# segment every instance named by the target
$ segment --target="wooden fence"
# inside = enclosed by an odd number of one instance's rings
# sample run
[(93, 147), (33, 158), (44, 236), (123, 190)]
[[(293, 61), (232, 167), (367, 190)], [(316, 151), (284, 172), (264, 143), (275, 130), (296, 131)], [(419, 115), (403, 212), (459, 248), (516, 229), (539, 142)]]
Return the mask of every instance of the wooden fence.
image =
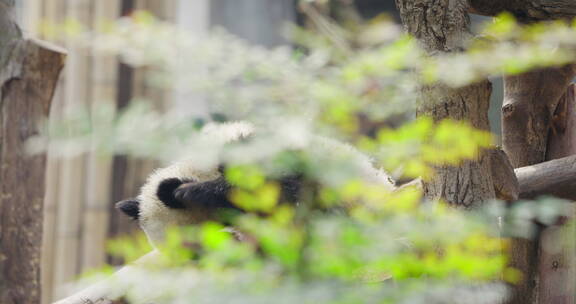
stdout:
[[(103, 265), (110, 260), (105, 251), (105, 243), (108, 238), (135, 230), (136, 226), (118, 215), (113, 208), (113, 201), (136, 194), (142, 181), (156, 166), (155, 162), (146, 160), (107, 156), (91, 153), (68, 158), (57, 158), (49, 153), (47, 175), (47, 190), (45, 199), (43, 252), (42, 265), (43, 303), (49, 303), (61, 296), (62, 287), (83, 272)], [(96, 28), (102, 21), (115, 19), (132, 9), (148, 9), (160, 16), (169, 17), (166, 11), (174, 1), (70, 0), (27, 0), (22, 9), (22, 24), (26, 35), (52, 41), (67, 48), (70, 54), (55, 97), (50, 119), (58, 119), (65, 113), (84, 107), (90, 109), (94, 106), (108, 103), (120, 108), (128, 103), (132, 97), (140, 96), (162, 101), (168, 100), (168, 94), (147, 87), (142, 78), (143, 72), (120, 66), (116, 58), (93, 53), (88, 49), (78, 49), (66, 41), (57, 40), (46, 32), (45, 24), (59, 24), (70, 18), (77, 20), (89, 29)]]

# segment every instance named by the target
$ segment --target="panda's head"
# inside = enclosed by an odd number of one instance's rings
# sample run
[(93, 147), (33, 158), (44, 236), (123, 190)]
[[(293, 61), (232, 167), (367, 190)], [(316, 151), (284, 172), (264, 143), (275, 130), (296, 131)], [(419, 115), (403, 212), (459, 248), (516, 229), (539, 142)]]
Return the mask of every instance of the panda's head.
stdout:
[[(153, 245), (163, 240), (166, 229), (170, 226), (195, 224), (206, 220), (212, 215), (210, 210), (202, 209), (201, 203), (194, 207), (184, 203), (175, 197), (175, 190), (186, 185), (215, 180), (221, 176), (221, 172), (218, 168), (219, 163), (207, 164), (196, 159), (186, 159), (155, 171), (148, 177), (139, 194), (136, 198), (128, 199), (117, 203), (116, 207), (124, 214), (137, 221)], [(249, 136), (253, 131), (252, 125), (246, 123), (238, 122), (216, 125), (209, 125), (205, 127), (202, 133), (206, 139), (216, 144), (223, 144)]]
[[(137, 220), (153, 245), (157, 244), (163, 240), (167, 227), (173, 225), (186, 225), (195, 224), (212, 218), (214, 210), (223, 207), (230, 208), (231, 204), (223, 193), (222, 189), (228, 186), (219, 167), (221, 160), (218, 156), (211, 160), (192, 158), (181, 161), (167, 167), (157, 170), (149, 176), (138, 197), (120, 202), (116, 205), (121, 211), (133, 219)], [(295, 150), (304, 148), (318, 161), (316, 171), (322, 171), (315, 180), (324, 185), (337, 186), (346, 178), (363, 180), (369, 183), (378, 184), (391, 190), (395, 187), (386, 173), (374, 167), (370, 158), (347, 144), (321, 137), (311, 136), (308, 146), (302, 147), (296, 146)], [(201, 147), (205, 147), (202, 143), (209, 142), (223, 145), (219, 149), (212, 150), (220, 153), (226, 143), (242, 140), (252, 135), (253, 129), (251, 125), (243, 123), (231, 123), (220, 125), (214, 125), (204, 129), (204, 133), (211, 141), (200, 138)], [(291, 178), (295, 176), (299, 176), (298, 172), (291, 172), (284, 177), (279, 177), (282, 191), (286, 190), (288, 201), (296, 202), (298, 198), (300, 178)], [(191, 193), (202, 194), (189, 196), (184, 200), (174, 193), (188, 187), (195, 188)], [(325, 169), (336, 167), (339, 171), (333, 174)], [(212, 154), (208, 146), (206, 154)], [(346, 171), (346, 176), (340, 173)]]
[(135, 198), (124, 200), (116, 204), (117, 209), (132, 219), (137, 221), (149, 239), (152, 244), (156, 244), (164, 239), (165, 230), (170, 226), (178, 226), (195, 224), (206, 220), (209, 216), (208, 210), (202, 210), (200, 206), (197, 208), (192, 208), (176, 198), (174, 194), (176, 189), (191, 183), (196, 183), (203, 180), (208, 180), (216, 178), (216, 172), (211, 174), (191, 171), (186, 174), (186, 168), (184, 164), (177, 164), (157, 170), (150, 176), (142, 188), (140, 194)]

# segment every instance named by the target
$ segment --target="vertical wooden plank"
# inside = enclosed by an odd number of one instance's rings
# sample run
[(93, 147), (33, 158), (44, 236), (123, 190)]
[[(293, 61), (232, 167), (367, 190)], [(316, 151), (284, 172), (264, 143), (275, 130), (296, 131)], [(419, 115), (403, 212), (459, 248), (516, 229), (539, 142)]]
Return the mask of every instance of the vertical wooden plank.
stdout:
[[(554, 226), (546, 228), (541, 235), (539, 251), (540, 255), (539, 272), (540, 279), (539, 298), (539, 303), (570, 304), (576, 303), (576, 225)], [(547, 148), (547, 160), (551, 160), (565, 157), (576, 154), (576, 85), (571, 84), (561, 99), (555, 112)], [(573, 209), (571, 214), (566, 215), (566, 219), (576, 220), (576, 214)]]
[(42, 0), (26, 0), (23, 5), (22, 27), (26, 36), (33, 37), (38, 37), (38, 34), (40, 23), (43, 17), (42, 14)]
[[(61, 181), (59, 192), (58, 225), (57, 230), (58, 244), (56, 248), (54, 285), (58, 293), (65, 284), (75, 279), (80, 270), (81, 258), (80, 252), (81, 241), (83, 202), (84, 202), (85, 166), (86, 158), (84, 154), (62, 160)], [(89, 78), (90, 61), (88, 52), (69, 43), (68, 48), (70, 53), (69, 65), (65, 72), (66, 80), (66, 86), (64, 91), (65, 103), (65, 113), (76, 111), (87, 105), (90, 97)], [(92, 14), (92, 1), (86, 0), (66, 0), (65, 6), (68, 17), (76, 19), (86, 27), (90, 27)]]
[[(59, 241), (57, 234), (59, 195), (62, 160), (48, 152), (48, 165), (46, 174), (47, 186), (47, 192), (44, 201), (45, 206), (44, 213), (42, 252), (42, 303), (46, 304), (51, 303), (55, 300), (54, 288), (56, 247), (58, 249)], [(40, 30), (40, 22), (44, 22), (59, 23), (64, 21), (66, 13), (63, 4), (64, 0), (33, 0), (39, 4), (41, 17), (34, 21), (38, 23), (36, 28), (31, 28), (31, 35), (46, 38)], [(50, 117), (51, 120), (58, 121), (61, 117), (64, 105), (64, 89), (66, 85), (66, 75), (62, 72), (53, 101)], [(59, 43), (54, 37), (48, 37), (53, 41)], [(32, 15), (30, 19), (36, 18)]]
[[(114, 169), (111, 198), (114, 202), (134, 196), (138, 194), (140, 187), (153, 169), (157, 167), (157, 163), (153, 161), (122, 156), (117, 156), (114, 160)], [(144, 98), (155, 101), (153, 102), (162, 109), (162, 104), (166, 102), (167, 96), (165, 90), (148, 86), (146, 82), (146, 76), (147, 70), (142, 68), (135, 69), (120, 64), (118, 83), (119, 84), (117, 102), (120, 109), (129, 105), (130, 101), (134, 98)], [(173, 1), (124, 0), (123, 3), (123, 13), (129, 13), (132, 9), (147, 10), (161, 18), (168, 19), (172, 18)], [(110, 213), (109, 237), (115, 237), (139, 231), (139, 228), (130, 220), (115, 210)], [(110, 256), (109, 261), (113, 264), (118, 264), (123, 262)]]
[[(85, 206), (83, 214), (84, 222), (82, 233), (82, 259), (81, 272), (97, 267), (103, 266), (106, 258), (105, 245), (109, 219), (109, 212), (112, 166), (112, 156), (92, 151), (88, 157), (87, 180), (85, 187)], [(116, 75), (118, 63), (116, 57), (97, 54), (93, 54), (92, 61), (92, 95), (91, 106), (94, 113), (99, 107), (107, 105), (115, 108), (116, 86), (117, 79)], [(120, 5), (119, 0), (102, 0), (94, 3), (94, 18), (92, 28), (98, 28), (105, 22), (110, 22), (118, 17)]]
[[(39, 20), (42, 21), (56, 23), (60, 23), (64, 21), (67, 14), (66, 5), (66, 0), (43, 0), (43, 18)], [(55, 37), (48, 37), (42, 34), (40, 38), (49, 40), (55, 42)]]
[[(126, 64), (120, 63), (118, 67), (117, 81), (116, 102), (117, 109), (123, 109), (127, 107), (133, 97), (134, 91), (134, 69)], [(113, 158), (111, 185), (111, 190), (109, 194), (110, 202), (114, 203), (127, 197), (124, 191), (124, 185), (127, 181), (128, 157), (123, 155), (118, 155)], [(125, 232), (124, 225), (125, 227), (129, 221), (116, 210), (113, 205), (109, 205), (109, 214), (108, 237), (112, 238), (116, 237)], [(141, 0), (121, 0), (120, 13), (121, 16), (127, 16), (140, 5)], [(106, 261), (113, 265), (123, 264), (121, 260), (108, 256)]]
[[(42, 289), (42, 303), (46, 304), (50, 303), (54, 300), (53, 295), (54, 262), (57, 243), (56, 236), (58, 201), (58, 193), (60, 177), (60, 167), (61, 161), (48, 150), (46, 177), (46, 192), (44, 200), (44, 216), (43, 229), (42, 252), (42, 269), (41, 273)], [(62, 106), (62, 88), (63, 82), (61, 78), (57, 87), (52, 106), (50, 117), (57, 119)]]

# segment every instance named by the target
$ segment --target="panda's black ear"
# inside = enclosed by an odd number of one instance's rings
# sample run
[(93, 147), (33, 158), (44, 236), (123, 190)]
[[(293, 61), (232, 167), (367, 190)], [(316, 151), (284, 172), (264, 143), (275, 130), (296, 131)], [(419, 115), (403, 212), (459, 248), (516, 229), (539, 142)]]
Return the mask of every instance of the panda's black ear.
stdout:
[(117, 203), (115, 204), (116, 208), (129, 217), (134, 220), (137, 220), (139, 217), (140, 209), (139, 205), (141, 205), (139, 201), (135, 199), (127, 199), (129, 200), (124, 200)]

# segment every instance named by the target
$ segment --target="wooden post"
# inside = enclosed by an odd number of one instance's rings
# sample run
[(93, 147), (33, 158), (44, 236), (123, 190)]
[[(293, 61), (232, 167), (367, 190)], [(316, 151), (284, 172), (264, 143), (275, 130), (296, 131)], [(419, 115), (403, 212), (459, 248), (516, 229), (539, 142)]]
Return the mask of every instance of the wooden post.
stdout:
[[(42, 254), (42, 303), (45, 304), (51, 303), (54, 298), (54, 286), (56, 250), (59, 246), (59, 240), (57, 236), (58, 224), (59, 220), (58, 213), (60, 199), (59, 190), (61, 186), (61, 171), (63, 160), (49, 151), (47, 157), (46, 188), (46, 193), (44, 201), (44, 216)], [(65, 10), (63, 10), (62, 0), (35, 0), (39, 2), (41, 18), (37, 20), (36, 25), (40, 25), (40, 21), (50, 22), (55, 24), (62, 23), (65, 19)], [(64, 104), (63, 104), (66, 81), (64, 77), (60, 77), (53, 99), (50, 120), (58, 120), (61, 116)], [(32, 25), (29, 29), (29, 35), (33, 36), (42, 37), (41, 28), (34, 28)], [(55, 43), (62, 44), (62, 41), (55, 41), (59, 37), (43, 37), (45, 39), (50, 39)], [(26, 11), (25, 15), (32, 12)]]
[(19, 303), (39, 303), (41, 294), (40, 273), (40, 258), (42, 235), (42, 202), (44, 197), (45, 169), (46, 159), (45, 155), (32, 156), (27, 153), (25, 147), (27, 139), (38, 134), (41, 124), (49, 113), (52, 98), (59, 74), (64, 64), (64, 52), (52, 46), (32, 40), (22, 40), (14, 36), (9, 43), (1, 45), (2, 53), (9, 55), (2, 58), (4, 63), (0, 71), (0, 137), (1, 141), (0, 158), (0, 302), (4, 304)]
[[(538, 273), (540, 277), (539, 303), (570, 304), (576, 303), (576, 225), (554, 226), (548, 228), (542, 233), (539, 245), (539, 252), (540, 256)], [(551, 160), (576, 155), (576, 86), (572, 83), (560, 100), (552, 119), (551, 131), (549, 135), (546, 159)], [(572, 220), (576, 220), (576, 209), (566, 216)], [(568, 164), (564, 167), (576, 168), (576, 158), (572, 164)]]

